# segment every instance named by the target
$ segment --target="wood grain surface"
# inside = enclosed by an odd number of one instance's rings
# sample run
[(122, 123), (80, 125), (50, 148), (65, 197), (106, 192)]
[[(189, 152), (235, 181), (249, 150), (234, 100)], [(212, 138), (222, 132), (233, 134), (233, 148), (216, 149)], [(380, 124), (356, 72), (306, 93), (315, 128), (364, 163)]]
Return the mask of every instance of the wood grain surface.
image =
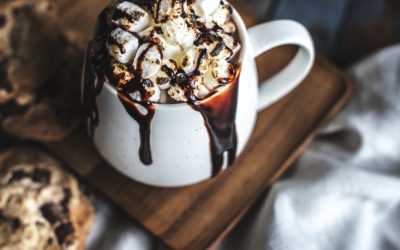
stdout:
[[(312, 139), (315, 134), (339, 109), (350, 95), (351, 85), (346, 77), (323, 58), (317, 56), (316, 62), (310, 74), (301, 85), (284, 98), (259, 114), (254, 133), (244, 151), (233, 166), (224, 171), (215, 178), (199, 184), (183, 188), (157, 188), (141, 184), (124, 177), (108, 165), (95, 150), (84, 131), (78, 130), (64, 141), (48, 144), (47, 147), (62, 159), (77, 173), (125, 210), (131, 216), (170, 247), (176, 249), (200, 249), (209, 248), (219, 240), (241, 217), (267, 187), (281, 175)], [(79, 0), (72, 1), (58, 0), (63, 24), (80, 32), (87, 38), (96, 16), (108, 1), (102, 0)], [(270, 51), (257, 59), (260, 79), (266, 79), (288, 62), (296, 51), (295, 47), (287, 46)], [(235, 5), (244, 18), (246, 25), (250, 26), (261, 21), (252, 12)]]

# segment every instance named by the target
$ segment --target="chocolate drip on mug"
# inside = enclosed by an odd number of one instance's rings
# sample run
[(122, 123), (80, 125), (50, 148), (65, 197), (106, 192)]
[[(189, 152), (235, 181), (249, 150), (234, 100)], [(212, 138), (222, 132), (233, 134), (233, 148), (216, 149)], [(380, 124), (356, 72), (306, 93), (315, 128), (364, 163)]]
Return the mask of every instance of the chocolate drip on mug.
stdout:
[[(112, 71), (110, 64), (113, 59), (108, 55), (106, 41), (112, 44), (115, 44), (109, 39), (104, 39), (110, 34), (112, 27), (108, 26), (107, 21), (107, 13), (111, 10), (107, 8), (100, 14), (97, 26), (95, 30), (95, 38), (90, 42), (88, 50), (85, 68), (83, 103), (85, 109), (85, 113), (89, 129), (89, 135), (93, 138), (95, 127), (99, 125), (99, 117), (96, 99), (102, 90), (104, 82), (107, 81), (117, 89), (118, 93), (118, 97), (129, 115), (139, 124), (140, 130), (140, 142), (139, 155), (142, 162), (146, 165), (150, 165), (152, 161), (150, 142), (150, 132), (151, 122), (155, 112), (153, 104), (147, 100), (146, 92), (141, 81), (138, 77), (134, 78), (129, 81), (121, 81), (120, 76), (115, 76)], [(131, 94), (137, 91), (141, 94), (142, 101), (137, 101), (132, 99)], [(133, 74), (135, 73), (131, 66), (127, 66), (130, 73)], [(145, 110), (143, 114), (139, 107)], [(149, 47), (156, 45), (150, 45)]]
[(86, 56), (84, 72), (83, 100), (84, 114), (88, 128), (90, 137), (94, 137), (94, 130), (99, 124), (99, 115), (97, 106), (96, 99), (102, 90), (103, 86), (103, 78), (98, 75), (94, 65), (92, 61), (93, 59), (90, 54), (89, 49)]
[(232, 165), (236, 156), (237, 146), (237, 137), (235, 120), (237, 107), (240, 66), (238, 66), (234, 80), (221, 92), (212, 93), (202, 101), (197, 100), (194, 96), (189, 96), (189, 105), (195, 110), (201, 113), (210, 138), (210, 146), (212, 165), (212, 177), (216, 176), (222, 169), (224, 157), (224, 153), (227, 152), (228, 166)]
[[(94, 137), (94, 130), (99, 124), (99, 115), (96, 100), (97, 96), (102, 92), (104, 81), (104, 72), (103, 74), (105, 56), (99, 52), (106, 46), (103, 37), (97, 37), (89, 42), (89, 43), (85, 60), (84, 72), (83, 87), (83, 97), (82, 102), (84, 113), (84, 118), (88, 127), (89, 136)], [(105, 33), (105, 27), (104, 23), (106, 22), (107, 8), (99, 15), (99, 23), (101, 24), (95, 26), (94, 32), (96, 36)]]
[[(145, 104), (144, 103), (140, 104), (134, 102), (122, 93), (119, 91), (118, 96), (125, 109), (132, 118), (136, 120), (139, 125), (140, 129), (140, 142), (139, 155), (142, 162), (146, 165), (152, 164), (152, 160), (150, 140), (150, 132), (151, 122), (154, 116), (155, 112), (154, 106), (149, 102)], [(147, 111), (147, 113), (143, 114), (138, 106), (139, 105)]]

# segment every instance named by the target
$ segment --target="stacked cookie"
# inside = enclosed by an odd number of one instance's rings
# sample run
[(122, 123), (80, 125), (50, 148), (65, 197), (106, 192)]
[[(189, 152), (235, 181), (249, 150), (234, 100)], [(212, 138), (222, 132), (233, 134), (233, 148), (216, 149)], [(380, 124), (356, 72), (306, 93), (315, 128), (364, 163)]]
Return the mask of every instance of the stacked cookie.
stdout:
[(77, 125), (78, 117), (80, 75), (83, 57), (83, 49), (77, 35), (68, 31), (57, 24), (56, 6), (45, 0), (17, 0), (13, 1), (3, 0), (0, 4), (0, 126), (8, 133), (18, 137), (48, 141), (63, 139)]

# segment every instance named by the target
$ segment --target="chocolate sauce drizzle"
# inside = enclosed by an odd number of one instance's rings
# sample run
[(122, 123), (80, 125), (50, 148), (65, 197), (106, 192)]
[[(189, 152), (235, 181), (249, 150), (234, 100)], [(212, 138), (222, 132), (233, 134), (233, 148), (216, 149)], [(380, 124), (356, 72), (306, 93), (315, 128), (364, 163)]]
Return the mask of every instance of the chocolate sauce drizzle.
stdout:
[(122, 44), (118, 43), (116, 39), (111, 36), (109, 36), (107, 40), (109, 45), (112, 45), (117, 46), (121, 53), (121, 54), (125, 54), (126, 52), (126, 51)]
[(237, 146), (237, 137), (235, 120), (237, 107), (239, 77), (240, 71), (240, 66), (238, 66), (234, 80), (221, 92), (213, 93), (201, 101), (196, 99), (192, 96), (189, 100), (189, 105), (195, 110), (201, 113), (204, 119), (205, 124), (207, 128), (210, 139), (210, 146), (212, 165), (212, 177), (216, 176), (222, 169), (224, 157), (224, 153), (227, 152), (228, 166), (232, 165), (236, 156)]
[[(139, 150), (139, 155), (142, 162), (149, 166), (152, 162), (150, 140), (150, 130), (152, 118), (154, 117), (155, 111), (153, 104), (148, 99), (147, 93), (142, 84), (147, 80), (134, 77), (128, 81), (121, 81), (126, 75), (114, 75), (113, 70), (111, 66), (112, 58), (108, 53), (107, 48), (106, 41), (110, 42), (109, 38), (111, 32), (114, 27), (110, 27), (107, 23), (107, 13), (111, 10), (107, 7), (99, 16), (98, 24), (95, 30), (95, 38), (90, 42), (85, 67), (84, 90), (84, 100), (85, 114), (88, 124), (90, 136), (94, 136), (94, 129), (99, 123), (99, 118), (96, 100), (102, 89), (105, 80), (117, 88), (119, 99), (130, 116), (138, 122), (140, 128), (141, 144)], [(134, 100), (130, 95), (138, 90), (143, 101)], [(125, 65), (129, 73), (136, 76), (141, 74), (141, 72), (134, 72), (132, 65)], [(146, 111), (141, 112), (140, 107)], [(149, 49), (154, 45), (151, 45), (147, 48)], [(145, 57), (141, 55), (142, 61)], [(143, 51), (144, 56), (147, 50)]]
[[(127, 72), (115, 76), (111, 64), (114, 59), (108, 54), (106, 42), (117, 45), (121, 52), (124, 53), (124, 48), (111, 38), (110, 33), (115, 27), (107, 22), (108, 12), (113, 11), (113, 19), (124, 18), (133, 21), (141, 17), (136, 15), (132, 17), (121, 11), (108, 7), (99, 15), (98, 24), (95, 30), (95, 38), (90, 42), (88, 52), (85, 69), (84, 88), (84, 99), (85, 113), (89, 127), (89, 135), (94, 136), (94, 129), (99, 123), (99, 116), (96, 103), (96, 98), (102, 90), (104, 81), (107, 81), (117, 89), (118, 97), (128, 114), (139, 124), (140, 132), (140, 142), (139, 155), (142, 162), (147, 165), (152, 164), (152, 160), (150, 140), (151, 123), (155, 113), (154, 105), (149, 101), (150, 97), (143, 85), (153, 86), (151, 81), (141, 78), (142, 73), (141, 64), (147, 51), (156, 45), (161, 55), (163, 48), (159, 45), (159, 41), (154, 41), (149, 38), (139, 39), (139, 44), (149, 43), (148, 47), (139, 56), (139, 64), (136, 70), (129, 64), (124, 64)], [(191, 107), (202, 114), (210, 139), (210, 146), (212, 165), (212, 176), (216, 176), (222, 169), (225, 151), (228, 157), (228, 166), (232, 164), (235, 158), (237, 147), (237, 138), (235, 121), (238, 95), (238, 80), (241, 66), (232, 64), (230, 71), (233, 77), (219, 81), (224, 91), (215, 90), (201, 100), (194, 95), (196, 77), (200, 75), (199, 68), (203, 59), (207, 58), (207, 49), (202, 49), (198, 58), (196, 69), (187, 75), (181, 68), (175, 72), (164, 64), (160, 69), (168, 75), (171, 86), (178, 85), (183, 89)], [(212, 56), (216, 56), (226, 47), (221, 37), (216, 34), (220, 27), (216, 26), (212, 29), (207, 29), (204, 24), (196, 23), (194, 13), (189, 13), (190, 18), (196, 27), (198, 36), (194, 44), (198, 46), (203, 43), (209, 44), (218, 41), (217, 45), (211, 53)], [(147, 4), (151, 1), (133, 0), (136, 4), (150, 8)], [(158, 20), (159, 2), (156, 8), (156, 22), (163, 22), (167, 20)], [(176, 0), (172, 3), (184, 4), (182, 0)], [(131, 96), (140, 93), (140, 100)], [(161, 28), (156, 28), (155, 32), (162, 34)], [(126, 78), (125, 74), (129, 74), (134, 77)], [(131, 33), (137, 37), (136, 33)]]
[(93, 62), (93, 58), (90, 54), (90, 44), (87, 52), (84, 70), (84, 78), (83, 101), (84, 114), (88, 128), (88, 132), (91, 137), (95, 136), (94, 135), (94, 130), (99, 124), (99, 115), (96, 100), (97, 97), (101, 92), (104, 84), (103, 77), (99, 77), (99, 75), (96, 70)]
[(134, 22), (138, 20), (144, 15), (143, 13), (138, 11), (134, 11), (134, 12), (130, 14), (122, 11), (119, 9), (115, 9), (114, 13), (112, 17), (113, 20), (116, 20), (122, 18), (129, 20), (130, 22)]
[[(150, 132), (151, 122), (154, 116), (155, 112), (154, 107), (151, 102), (142, 103), (140, 104), (136, 103), (129, 98), (128, 99), (127, 95), (119, 91), (118, 96), (128, 114), (138, 122), (140, 128), (140, 132), (141, 142), (139, 150), (139, 155), (142, 162), (146, 165), (152, 164), (152, 160), (150, 140)], [(142, 114), (137, 105), (141, 105), (145, 109), (147, 110), (147, 114)]]

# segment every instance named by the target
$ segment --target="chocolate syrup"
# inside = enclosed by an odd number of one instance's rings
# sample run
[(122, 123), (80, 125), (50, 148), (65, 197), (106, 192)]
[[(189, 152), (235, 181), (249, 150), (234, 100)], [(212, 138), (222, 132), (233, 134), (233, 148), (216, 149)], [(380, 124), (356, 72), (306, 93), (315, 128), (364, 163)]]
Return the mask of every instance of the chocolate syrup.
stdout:
[(125, 54), (126, 52), (126, 51), (122, 44), (118, 43), (117, 40), (110, 36), (107, 40), (109, 45), (113, 45), (117, 46), (121, 53), (121, 54)]
[(237, 146), (237, 137), (235, 120), (237, 107), (239, 78), (240, 72), (240, 65), (237, 69), (234, 80), (221, 92), (212, 93), (212, 94), (201, 101), (195, 100), (193, 97), (189, 99), (189, 105), (195, 110), (202, 114), (210, 139), (210, 146), (212, 165), (212, 177), (216, 176), (221, 170), (223, 165), (224, 153), (227, 152), (228, 160), (228, 166), (232, 165), (236, 156)]
[(96, 100), (97, 96), (102, 92), (104, 81), (105, 80), (103, 70), (105, 68), (104, 61), (105, 55), (98, 52), (102, 51), (105, 45), (105, 41), (101, 38), (105, 37), (100, 35), (106, 32), (105, 25), (102, 24), (106, 22), (107, 10), (106, 8), (99, 16), (99, 25), (96, 25), (94, 32), (96, 35), (94, 39), (90, 41), (88, 47), (85, 60), (84, 72), (83, 87), (83, 102), (84, 118), (87, 125), (88, 129), (89, 136), (94, 137), (94, 130), (99, 124), (99, 115)]
[(134, 13), (129, 14), (120, 10), (121, 9), (116, 9), (112, 17), (114, 20), (122, 18), (124, 18), (130, 21), (130, 22), (134, 22), (138, 20), (144, 15), (143, 13), (138, 11), (134, 11)]
[[(90, 42), (85, 67), (83, 102), (85, 109), (85, 114), (89, 129), (89, 135), (93, 137), (95, 128), (99, 123), (99, 117), (96, 99), (103, 87), (104, 81), (107, 81), (117, 89), (119, 99), (130, 116), (138, 122), (140, 129), (140, 142), (139, 155), (142, 162), (147, 165), (151, 165), (152, 161), (150, 142), (150, 129), (152, 118), (154, 117), (155, 111), (153, 104), (148, 99), (147, 93), (141, 81), (145, 81), (145, 79), (141, 79), (134, 77), (129, 81), (121, 81), (121, 75), (114, 76), (110, 63), (112, 59), (108, 54), (105, 38), (111, 33), (112, 27), (108, 27), (106, 17), (110, 9), (105, 9), (99, 16), (98, 24), (95, 31), (95, 38)], [(142, 101), (133, 100), (130, 94), (137, 91), (141, 94)], [(134, 74), (133, 69), (130, 65), (126, 65), (129, 73)], [(146, 112), (143, 114), (136, 105), (140, 105)], [(144, 60), (142, 55), (140, 60)], [(140, 74), (142, 72), (135, 72)]]
[(84, 78), (83, 95), (83, 100), (84, 114), (85, 116), (89, 134), (92, 138), (94, 135), (94, 130), (99, 124), (99, 115), (96, 101), (96, 97), (99, 95), (102, 90), (103, 86), (103, 82), (102, 77), (97, 77), (98, 75), (89, 52), (89, 48), (86, 57)]
[[(138, 122), (140, 129), (140, 140), (141, 142), (139, 150), (139, 155), (142, 162), (146, 165), (152, 164), (152, 159), (150, 141), (150, 132), (151, 122), (154, 116), (155, 112), (154, 107), (151, 102), (139, 104), (135, 103), (122, 93), (118, 92), (118, 96), (128, 114), (134, 119)], [(137, 106), (140, 105), (147, 110), (147, 114), (142, 114)]]

